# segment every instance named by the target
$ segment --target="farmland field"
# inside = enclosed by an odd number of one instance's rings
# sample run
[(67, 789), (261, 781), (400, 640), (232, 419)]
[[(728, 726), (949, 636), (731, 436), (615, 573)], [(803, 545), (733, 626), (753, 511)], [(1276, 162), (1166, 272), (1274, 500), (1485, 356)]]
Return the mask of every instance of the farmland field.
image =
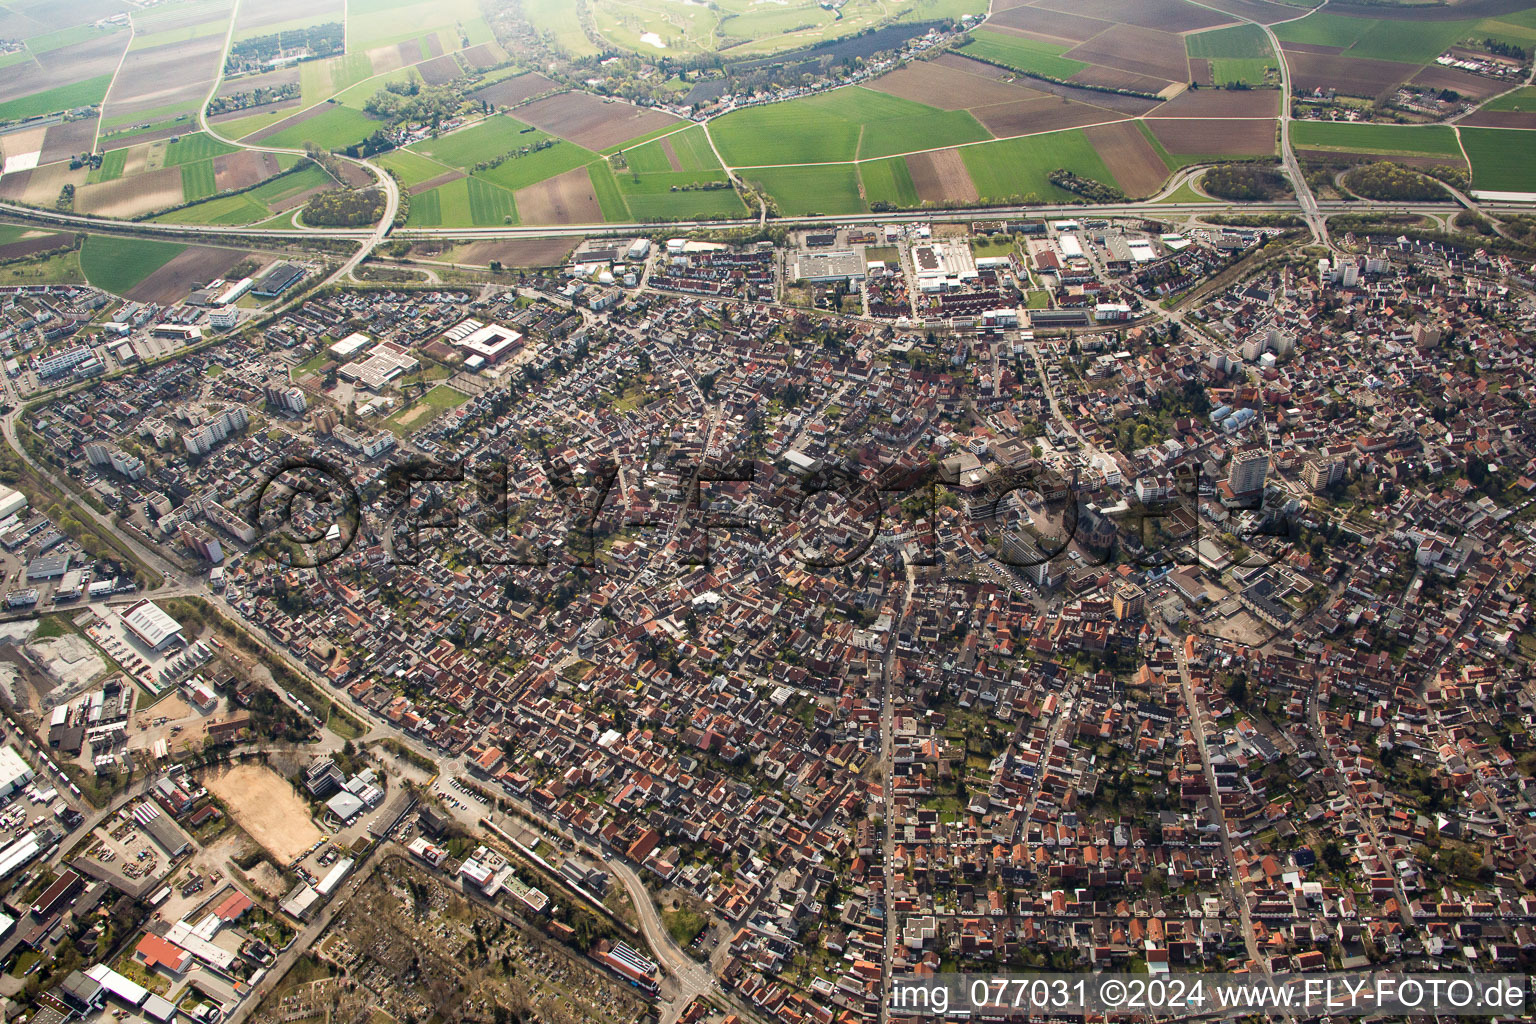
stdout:
[(339, 149), (361, 142), (384, 124), (361, 112), (341, 105), (330, 105), (315, 116), (288, 126), (258, 141), (269, 147), (299, 149), (307, 142), (312, 142), (324, 149)]
[(1513, 91), (1506, 95), (1495, 98), (1484, 105), (1482, 109), (1488, 111), (1516, 111), (1529, 112), (1536, 111), (1536, 86), (1526, 86)]
[(518, 212), (512, 193), (477, 178), (464, 177), (411, 197), (410, 226), (494, 226), (518, 222)]
[(884, 203), (894, 207), (909, 208), (919, 205), (918, 195), (905, 159), (897, 157), (865, 162), (858, 165), (859, 174), (863, 184), (865, 197), (870, 204)]
[(477, 176), (505, 189), (516, 190), (579, 167), (598, 159), (595, 154), (567, 142), (556, 141), (550, 146), (522, 156), (510, 157), (494, 167), (476, 172)]
[(1407, 126), (1301, 121), (1292, 121), (1292, 144), (1298, 148), (1350, 152), (1434, 156), (1443, 156), (1457, 163), (1462, 160), (1454, 129), (1443, 125)]
[(860, 87), (852, 87), (784, 103), (752, 107), (726, 115), (711, 124), (711, 133), (723, 155), (734, 166), (760, 166), (770, 164), (837, 162), (857, 158), (873, 158), (988, 139), (990, 134), (968, 113), (961, 110), (947, 111)]
[(166, 144), (165, 148), (163, 166), (174, 166), (208, 160), (221, 155), (237, 152), (238, 148), (221, 142), (204, 133), (200, 132), (180, 137), (177, 141)]
[[(612, 175), (623, 203), (636, 220), (707, 218), (713, 216), (741, 216), (748, 212), (733, 188), (691, 189), (686, 186), (709, 182), (725, 182), (724, 171), (712, 173), (674, 172), (638, 175), (621, 172)], [(591, 169), (594, 182), (605, 173), (601, 165), (594, 165)], [(604, 203), (605, 219), (617, 219), (610, 215), (609, 204)]]
[(1474, 189), (1489, 191), (1536, 192), (1536, 180), (1531, 169), (1536, 166), (1536, 132), (1499, 129), (1463, 128), (1460, 133), (1462, 143), (1471, 162)]
[(865, 205), (859, 193), (858, 177), (853, 164), (753, 168), (743, 173), (743, 177), (757, 185), (774, 198), (782, 214), (790, 216), (816, 214), (841, 214), (865, 212)]
[(81, 267), (90, 283), (103, 290), (122, 295), (186, 250), (187, 246), (178, 243), (97, 235), (91, 235), (86, 240), (81, 253)]
[(1065, 80), (1086, 69), (1088, 64), (1061, 56), (1072, 47), (986, 29), (979, 29), (973, 35), (973, 41), (959, 51), (968, 56), (1006, 66), (1023, 72), (1043, 75), (1050, 78)]
[(545, 134), (520, 121), (504, 115), (496, 115), (468, 128), (414, 144), (405, 152), (422, 154), (448, 166), (466, 170), (474, 164), (547, 137)]
[(279, 205), (287, 205), (300, 195), (333, 186), (334, 182), (323, 169), (311, 163), (300, 169), (280, 175), (237, 195), (217, 197), (190, 207), (158, 216), (157, 221), (194, 224), (232, 225), (251, 224), (271, 216)]
[(1191, 35), (1185, 38), (1188, 57), (1208, 60), (1215, 86), (1222, 86), (1236, 82), (1258, 85), (1265, 83), (1265, 70), (1276, 66), (1277, 61), (1262, 30), (1252, 25), (1240, 25)]
[(211, 159), (195, 163), (183, 164), (181, 168), (183, 195), (186, 202), (193, 202), (215, 195), (218, 190), (215, 183), (215, 176)]
[(981, 199), (996, 201), (1005, 201), (1032, 193), (1044, 201), (1070, 200), (1074, 195), (1051, 184), (1047, 176), (1054, 169), (1063, 168), (1100, 182), (1113, 183), (1114, 179), (1083, 131), (1075, 129), (1031, 138), (1005, 140), (964, 147), (959, 150)]
[(451, 169), (442, 164), (409, 150), (397, 149), (379, 155), (373, 159), (379, 165), (395, 172), (403, 185), (407, 188), (437, 178)]
[(15, 120), (100, 103), (105, 95), (112, 79), (110, 74), (39, 92), (0, 104), (0, 120)]
[(1341, 47), (1349, 56), (1422, 64), (1429, 61), (1451, 45), (1475, 32), (1478, 22), (1474, 20), (1445, 21), (1395, 19), (1375, 19), (1347, 17), (1324, 10), (1314, 13), (1303, 19), (1278, 25), (1274, 29), (1278, 38), (1285, 42)]

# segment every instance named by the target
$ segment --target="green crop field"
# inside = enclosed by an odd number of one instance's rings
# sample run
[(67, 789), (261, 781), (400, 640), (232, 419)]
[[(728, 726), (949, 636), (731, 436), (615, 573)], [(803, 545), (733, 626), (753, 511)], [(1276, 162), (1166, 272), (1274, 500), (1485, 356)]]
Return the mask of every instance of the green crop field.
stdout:
[(544, 133), (510, 117), (503, 115), (496, 115), (468, 128), (447, 135), (421, 141), (408, 147), (408, 152), (416, 152), (453, 167), (466, 170), (478, 163), (549, 137)]
[(1482, 109), (1492, 111), (1518, 111), (1527, 112), (1536, 111), (1536, 86), (1525, 86), (1505, 95), (1489, 101)]
[(199, 132), (180, 137), (166, 146), (163, 166), (175, 166), (199, 162), (238, 151), (238, 147), (231, 146), (219, 141), (204, 133)]
[(494, 167), (476, 172), (477, 176), (505, 189), (515, 191), (599, 159), (594, 153), (568, 142), (556, 141), (553, 145), (523, 156), (510, 157)]
[(872, 206), (876, 203), (886, 203), (894, 207), (909, 208), (919, 206), (919, 199), (904, 157), (895, 157), (886, 159), (865, 162), (858, 165), (866, 199)]
[(359, 111), (340, 105), (329, 105), (320, 114), (303, 122), (292, 125), (262, 141), (261, 145), (269, 147), (299, 149), (307, 142), (312, 142), (326, 150), (342, 149), (360, 142), (385, 125)]
[(523, 10), (526, 18), (552, 36), (556, 45), (574, 57), (594, 56), (600, 51), (589, 39), (582, 29), (579, 6), (566, 0), (523, 0)]
[(518, 215), (513, 194), (478, 178), (461, 178), (412, 197), (408, 226), (488, 227), (518, 223)]
[(1536, 175), (1532, 175), (1532, 167), (1536, 167), (1536, 132), (1498, 129), (1461, 128), (1461, 140), (1472, 165), (1473, 186), (1478, 190), (1520, 192), (1536, 192)]
[(408, 188), (455, 170), (409, 150), (396, 149), (373, 158), (376, 163), (395, 172), (403, 185)]
[(120, 149), (104, 154), (101, 166), (90, 171), (87, 178), (88, 183), (94, 183), (114, 180), (121, 177), (125, 168), (127, 149)]
[(1395, 155), (1443, 156), (1457, 163), (1462, 160), (1454, 129), (1443, 125), (1409, 126), (1302, 121), (1292, 121), (1292, 145), (1299, 148)]
[(1064, 168), (1102, 183), (1111, 183), (1115, 181), (1088, 139), (1081, 130), (1075, 129), (1024, 138), (1005, 140), (960, 148), (960, 153), (980, 196), (987, 200), (1004, 201), (1033, 194), (1043, 201), (1072, 200), (1074, 195), (1051, 184), (1047, 176), (1053, 169)]
[(516, 223), (518, 218), (513, 194), (477, 178), (465, 179), (472, 224), (479, 226)]
[(966, 55), (1022, 71), (1057, 79), (1065, 80), (1086, 68), (1088, 64), (1060, 56), (1072, 47), (1037, 40), (986, 29), (979, 29), (973, 33), (973, 41), (959, 51)]
[(991, 135), (966, 111), (947, 111), (859, 87), (848, 87), (804, 99), (748, 108), (713, 121), (709, 129), (725, 158), (735, 166), (759, 166), (767, 164), (836, 162), (858, 158), (865, 159), (988, 139)]
[(179, 243), (110, 236), (92, 235), (87, 238), (81, 253), (81, 267), (91, 284), (106, 291), (120, 295), (129, 290), (184, 251), (187, 247)]
[(853, 163), (830, 165), (777, 167), (762, 167), (743, 172), (743, 176), (773, 197), (781, 213), (788, 216), (802, 216), (814, 214), (843, 214), (865, 212), (866, 208), (860, 195), (858, 177)]
[(213, 196), (218, 192), (214, 170), (211, 159), (194, 163), (181, 164), (182, 185), (184, 201), (193, 202)]
[[(748, 211), (733, 188), (691, 189), (684, 186), (710, 182), (724, 182), (728, 179), (722, 170), (698, 172), (671, 172), (637, 175), (631, 172), (617, 172), (607, 176), (616, 181), (625, 204), (635, 220), (687, 219), (745, 215)], [(601, 165), (592, 165), (592, 175), (595, 185), (603, 172)], [(605, 219), (617, 219), (609, 213), (608, 206), (604, 204)]]
[[(668, 149), (675, 158), (678, 171), (696, 171), (719, 170), (720, 166), (709, 143), (709, 138), (701, 125), (695, 125), (680, 131), (676, 131), (660, 139), (623, 149), (623, 159), (629, 169), (643, 173), (673, 171), (672, 161), (668, 157)], [(616, 173), (622, 173), (623, 169), (615, 167)]]
[(16, 120), (101, 103), (114, 76), (105, 75), (39, 92), (0, 104), (0, 120)]
[(442, 187), (439, 188), (411, 196), (407, 227), (442, 227)]
[(364, 51), (376, 47), (441, 32), (445, 50), (458, 48), (461, 30), (470, 45), (494, 41), (494, 35), (480, 13), (477, 0), (348, 0), (348, 50)]
[(309, 190), (332, 185), (333, 181), (323, 169), (311, 163), (298, 170), (278, 175), (246, 191), (230, 196), (220, 196), (187, 208), (158, 216), (155, 221), (194, 224), (229, 225), (253, 224), (272, 216), (271, 205)]
[(1241, 25), (1202, 32), (1185, 37), (1187, 54), (1195, 58), (1249, 58), (1272, 59), (1273, 53), (1262, 30), (1256, 25)]
[(1488, 26), (1476, 19), (1444, 21), (1346, 17), (1323, 10), (1296, 21), (1275, 25), (1274, 30), (1279, 39), (1288, 42), (1342, 47), (1346, 56), (1413, 63), (1426, 63), (1459, 41), (1500, 34), (1497, 28)]
[(628, 221), (632, 219), (629, 209), (616, 181), (604, 162), (599, 161), (588, 165), (587, 171), (604, 220), (609, 221)]

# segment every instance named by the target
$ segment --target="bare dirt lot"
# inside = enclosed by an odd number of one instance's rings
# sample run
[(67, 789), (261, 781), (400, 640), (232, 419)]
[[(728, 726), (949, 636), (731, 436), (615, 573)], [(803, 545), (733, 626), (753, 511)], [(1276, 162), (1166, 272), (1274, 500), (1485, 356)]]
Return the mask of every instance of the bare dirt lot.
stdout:
[(1049, 10), (1035, 6), (1020, 6), (995, 15), (988, 21), (987, 25), (1021, 30), (1033, 35), (1065, 43), (1082, 43), (1110, 27), (1112, 23), (1061, 11)]
[(1085, 128), (1085, 134), (1127, 196), (1138, 198), (1152, 195), (1161, 187), (1168, 175), (1167, 166), (1152, 146), (1136, 123), (1128, 121), (1115, 124)]
[(1290, 65), (1294, 91), (1309, 92), (1317, 88), (1328, 89), (1333, 88), (1351, 95), (1373, 97), (1386, 93), (1415, 74), (1418, 69), (1416, 65), (1337, 55), (1297, 52), (1286, 46), (1287, 60)]
[(524, 224), (585, 224), (603, 222), (602, 212), (586, 168), (581, 167), (514, 192), (516, 207)]
[(320, 840), (322, 833), (313, 825), (308, 807), (285, 778), (268, 768), (256, 765), (240, 765), (229, 769), (204, 775), (202, 782), (229, 810), (238, 825), (267, 850), (279, 864), (287, 866)]
[(1276, 148), (1276, 121), (1272, 119), (1156, 119), (1146, 121), (1149, 128), (1171, 155), (1245, 156), (1273, 155)]
[(975, 201), (979, 195), (956, 148), (910, 155), (905, 159), (920, 200), (938, 203), (946, 200)]
[(453, 250), (452, 262), (488, 266), (493, 259), (506, 266), (527, 267), (561, 266), (582, 240), (566, 238), (531, 239), (474, 242)]
[(1056, 97), (1045, 97), (1040, 99), (975, 108), (971, 112), (988, 130), (998, 137), (1006, 137), (1051, 131), (1123, 119), (1125, 115), (1105, 108), (1069, 101)]
[(464, 72), (452, 55), (444, 55), (432, 59), (418, 65), (418, 70), (426, 82), (431, 85), (439, 85), (449, 83)]
[(671, 115), (630, 105), (622, 102), (607, 102), (587, 93), (565, 93), (536, 102), (518, 110), (519, 119), (589, 149), (600, 150), (681, 122)]
[(225, 38), (221, 34), (129, 52), (117, 74), (107, 98), (103, 113), (109, 119), (155, 111), (158, 120), (163, 109), (178, 106), (193, 110), (207, 94), (218, 72)]
[(150, 275), (128, 292), (127, 297), (136, 301), (170, 305), (183, 299), (195, 288), (221, 276), (248, 254), (242, 250), (193, 245)]
[(555, 87), (556, 83), (537, 72), (511, 77), (476, 90), (469, 95), (473, 98), (483, 100), (502, 107), (511, 106)]
[(39, 162), (45, 164), (90, 152), (93, 146), (98, 118), (90, 117), (54, 125), (48, 128)]
[(1044, 94), (1017, 84), (1002, 82), (990, 76), (984, 77), (931, 61), (915, 61), (870, 83), (869, 88), (902, 98), (950, 110), (973, 108), (992, 104), (1036, 99)]
[(217, 156), (213, 162), (216, 188), (221, 191), (252, 186), (279, 172), (279, 166), (274, 154), (249, 151)]
[(1173, 33), (1128, 25), (1115, 25), (1065, 54), (1068, 58), (1170, 82), (1188, 81), (1188, 64), (1183, 38)]
[(76, 212), (112, 217), (127, 218), (181, 204), (184, 200), (180, 167), (171, 167), (104, 182), (77, 187), (75, 207)]

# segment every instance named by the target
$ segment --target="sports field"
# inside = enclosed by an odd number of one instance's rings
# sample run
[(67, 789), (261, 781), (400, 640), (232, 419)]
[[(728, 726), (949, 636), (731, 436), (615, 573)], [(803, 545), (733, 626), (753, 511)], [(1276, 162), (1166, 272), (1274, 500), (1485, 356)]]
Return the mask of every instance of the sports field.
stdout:
[(427, 392), (417, 403), (390, 416), (383, 422), (386, 427), (398, 435), (407, 435), (425, 427), (443, 412), (463, 404), (469, 400), (468, 396), (446, 385), (438, 385)]

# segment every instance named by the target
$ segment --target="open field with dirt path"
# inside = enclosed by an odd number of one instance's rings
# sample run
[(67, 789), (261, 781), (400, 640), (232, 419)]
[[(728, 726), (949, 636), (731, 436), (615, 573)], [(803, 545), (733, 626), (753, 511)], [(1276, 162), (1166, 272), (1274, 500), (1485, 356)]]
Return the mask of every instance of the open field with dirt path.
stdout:
[(322, 834), (312, 821), (308, 807), (285, 778), (265, 766), (240, 765), (230, 769), (205, 775), (201, 781), (229, 810), (238, 825), (267, 850), (281, 866), (290, 864), (319, 840)]

